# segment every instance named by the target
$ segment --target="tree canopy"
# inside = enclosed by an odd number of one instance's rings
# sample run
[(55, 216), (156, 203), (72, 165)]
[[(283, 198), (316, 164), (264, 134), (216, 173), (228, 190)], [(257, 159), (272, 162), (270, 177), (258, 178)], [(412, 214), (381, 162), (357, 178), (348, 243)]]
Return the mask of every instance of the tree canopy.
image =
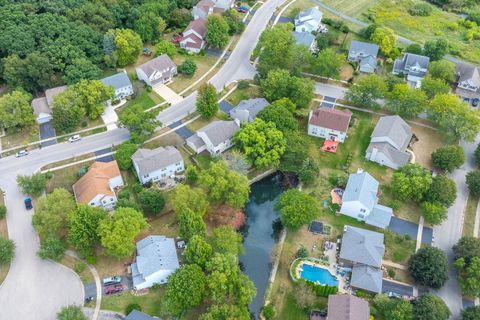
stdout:
[[(282, 105), (275, 105), (275, 102), (262, 110), (257, 114), (257, 118), (261, 119), (266, 122), (270, 122), (274, 124), (277, 129), (284, 133), (287, 131), (292, 131), (298, 129), (298, 123), (291, 112)], [(281, 101), (280, 99), (276, 101)]]
[(309, 68), (310, 71), (315, 74), (330, 78), (339, 78), (340, 74), (341, 68), (345, 60), (345, 56), (337, 53), (331, 48), (327, 48), (320, 51), (317, 57), (311, 59), (311, 64)]
[(135, 153), (137, 149), (137, 145), (131, 142), (127, 141), (119, 145), (118, 146), (116, 150), (115, 158), (117, 162), (120, 169), (123, 170), (128, 170), (132, 167), (132, 163), (131, 156)]
[(480, 306), (472, 306), (462, 310), (461, 317), (462, 315), (462, 320), (476, 320), (480, 318)]
[(200, 267), (205, 268), (207, 262), (209, 261), (213, 254), (213, 250), (211, 245), (202, 237), (198, 235), (193, 235), (190, 239), (187, 247), (184, 252), (184, 255), (186, 263), (199, 265)]
[(13, 241), (9, 239), (4, 238), (0, 236), (0, 265), (9, 265), (12, 260), (14, 256), (15, 250), (15, 245)]
[(210, 242), (214, 251), (221, 254), (229, 254), (237, 256), (243, 252), (242, 235), (234, 230), (228, 226), (222, 226), (214, 229), (212, 237), (210, 238)]
[(197, 98), (196, 106), (198, 111), (202, 117), (208, 119), (213, 117), (217, 112), (219, 108), (217, 92), (215, 88), (212, 84), (206, 83), (199, 87)]
[(372, 74), (361, 78), (357, 81), (348, 90), (346, 94), (346, 98), (354, 103), (377, 111), (380, 107), (378, 100), (384, 98), (388, 88), (383, 78), (377, 75)]
[(391, 299), (387, 296), (383, 294), (377, 294), (373, 300), (377, 316), (381, 316), (382, 319), (395, 320), (411, 320), (413, 317), (413, 309), (412, 304), (408, 301), (401, 299)]
[(261, 34), (260, 39), (255, 50), (259, 52), (257, 69), (261, 77), (266, 77), (271, 70), (280, 69), (285, 69), (289, 70), (293, 68), (295, 40), (291, 32), (293, 25), (286, 23), (288, 24), (278, 24), (271, 28), (268, 28)]
[(428, 99), (432, 99), (434, 97), (438, 94), (448, 94), (450, 90), (449, 86), (444, 80), (440, 79), (432, 78), (433, 77), (427, 75), (422, 81), (421, 84), (421, 90), (424, 91)]
[(438, 175), (433, 177), (431, 186), (425, 195), (425, 200), (431, 202), (435, 202), (439, 203), (448, 208), (452, 205), (456, 198), (457, 192), (455, 182), (451, 179), (446, 176), (442, 175)]
[(175, 190), (172, 193), (170, 199), (170, 203), (175, 213), (180, 214), (182, 210), (187, 208), (200, 215), (203, 217), (206, 213), (208, 208), (209, 203), (206, 199), (206, 196), (202, 190), (197, 188), (192, 188), (187, 185), (181, 184), (176, 186)]
[(205, 38), (208, 44), (216, 48), (222, 48), (226, 46), (229, 40), (229, 25), (221, 15), (214, 14), (208, 15), (206, 23), (206, 31)]
[(121, 113), (119, 118), (121, 123), (126, 126), (129, 130), (131, 134), (131, 141), (134, 143), (141, 143), (145, 141), (149, 135), (153, 133), (157, 127), (162, 124), (156, 119), (156, 113), (153, 111), (146, 112), (140, 104), (138, 104), (127, 108)]
[(83, 313), (81, 306), (71, 305), (69, 306), (63, 307), (57, 314), (57, 320), (85, 320), (87, 319)]
[(393, 30), (389, 28), (383, 27), (377, 27), (371, 35), (370, 40), (379, 45), (380, 50), (383, 54), (388, 56), (396, 46), (396, 36)]
[(107, 217), (107, 213), (101, 208), (81, 204), (73, 211), (68, 214), (68, 242), (83, 256), (88, 256), (92, 254), (95, 247), (100, 241), (97, 230), (101, 221)]
[(429, 171), (418, 164), (407, 164), (394, 173), (393, 175), (391, 184), (395, 197), (402, 201), (411, 200), (419, 202), (423, 199), (425, 194), (430, 187), (432, 182), (432, 178)]
[(386, 95), (387, 100), (386, 103), (387, 107), (395, 113), (403, 117), (408, 118), (413, 118), (422, 112), (423, 112), (427, 104), (426, 94), (423, 91), (412, 88), (406, 84), (402, 83), (394, 86), (393, 90)]
[(131, 29), (114, 29), (115, 39), (115, 44), (116, 52), (118, 59), (118, 66), (123, 67), (127, 65), (135, 62), (142, 49), (143, 45), (141, 37)]
[(420, 284), (435, 289), (439, 289), (444, 285), (448, 278), (448, 273), (447, 269), (448, 263), (445, 253), (441, 250), (435, 247), (428, 246), (418, 250), (415, 254), (411, 256), (409, 263), (409, 272), (413, 279)]
[(307, 107), (313, 98), (314, 96), (314, 84), (312, 80), (304, 78), (300, 78), (295, 76), (291, 76), (289, 72), (286, 70), (279, 69), (268, 72), (267, 77), (260, 81), (261, 88), (267, 100), (274, 101), (284, 98), (289, 98), (297, 107), (302, 108)]
[(184, 239), (188, 241), (194, 236), (198, 236), (203, 237), (205, 236), (206, 226), (202, 218), (202, 216), (188, 208), (184, 208), (179, 214), (179, 236)]
[(43, 193), (47, 183), (47, 180), (44, 174), (40, 173), (36, 173), (30, 176), (22, 175), (17, 176), (16, 181), (20, 188), (23, 193), (34, 197), (38, 197)]
[(466, 182), (470, 192), (473, 196), (480, 196), (480, 172), (479, 170), (475, 170), (468, 173), (467, 172), (466, 178)]
[(282, 194), (275, 208), (280, 211), (280, 217), (284, 226), (291, 229), (297, 229), (303, 225), (309, 223), (318, 214), (318, 210), (315, 199), (311, 196), (297, 189), (290, 189)]
[(157, 188), (150, 188), (144, 189), (138, 194), (138, 200), (143, 210), (147, 214), (154, 215), (158, 215), (165, 205), (165, 198), (161, 190)]
[(449, 309), (443, 300), (435, 295), (431, 294), (423, 294), (413, 302), (413, 315), (415, 320), (448, 320), (451, 314)]
[(464, 151), (462, 147), (458, 145), (448, 145), (440, 148), (436, 150), (432, 153), (432, 162), (435, 167), (439, 169), (444, 171), (451, 172), (455, 169), (460, 168), (463, 164), (465, 160), (465, 156)]
[(13, 92), (4, 94), (0, 98), (0, 127), (7, 129), (16, 127), (21, 128), (30, 126), (35, 122), (35, 118), (31, 104), (32, 96), (24, 91), (14, 90)]

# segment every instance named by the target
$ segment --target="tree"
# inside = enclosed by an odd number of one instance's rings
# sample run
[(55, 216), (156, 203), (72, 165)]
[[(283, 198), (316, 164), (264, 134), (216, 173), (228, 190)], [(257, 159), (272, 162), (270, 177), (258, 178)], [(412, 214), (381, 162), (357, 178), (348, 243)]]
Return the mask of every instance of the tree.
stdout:
[(63, 258), (66, 248), (63, 240), (59, 238), (54, 235), (49, 235), (45, 240), (41, 242), (40, 247), (38, 254), (42, 259), (51, 259), (55, 261), (59, 261)]
[(131, 208), (118, 208), (114, 213), (106, 219), (103, 219), (100, 223), (97, 232), (101, 239), (102, 246), (106, 249), (108, 254), (119, 258), (129, 256), (133, 251), (135, 247), (134, 240), (141, 230), (147, 227), (148, 225), (145, 219), (141, 213)]
[(226, 11), (225, 11), (222, 15), (229, 28), (229, 35), (232, 36), (236, 34), (240, 34), (244, 31), (245, 27), (245, 25), (242, 21), (242, 20), (234, 9), (230, 9)]
[(115, 29), (115, 41), (116, 53), (118, 56), (118, 65), (121, 67), (131, 64), (135, 62), (142, 49), (143, 45), (141, 37), (133, 31), (129, 29)]
[(443, 251), (435, 247), (426, 246), (420, 249), (413, 255), (411, 257), (409, 263), (409, 272), (413, 279), (419, 284), (430, 287), (434, 289), (439, 289), (444, 285), (448, 278), (448, 273), (447, 269), (448, 263), (446, 255)]
[(424, 78), (421, 83), (421, 90), (424, 91), (428, 99), (432, 99), (434, 97), (438, 94), (448, 94), (450, 90), (449, 86), (444, 80), (440, 79), (432, 78), (431, 76), (427, 75), (428, 76)]
[(40, 196), (43, 192), (46, 186), (47, 181), (45, 175), (41, 173), (36, 173), (30, 176), (18, 175), (16, 180), (22, 192), (22, 193), (30, 195), (34, 197)]
[(476, 320), (480, 318), (480, 306), (472, 306), (462, 310), (461, 317), (462, 315), (462, 320)]
[(448, 320), (451, 314), (450, 310), (442, 299), (432, 294), (423, 294), (413, 302), (413, 315), (415, 320)]
[(438, 225), (442, 223), (447, 217), (447, 208), (442, 205), (442, 204), (435, 202), (424, 202), (422, 205), (422, 214), (425, 219), (426, 222), (433, 225)]
[(15, 245), (13, 241), (2, 237), (0, 235), (0, 265), (8, 265), (13, 259), (15, 252)]
[(200, 216), (204, 217), (207, 211), (209, 204), (204, 193), (201, 189), (195, 188), (191, 188), (190, 186), (183, 184), (179, 184), (172, 193), (170, 199), (170, 204), (174, 212), (178, 214), (187, 208), (200, 215)]
[(195, 235), (191, 237), (187, 247), (184, 252), (184, 256), (186, 264), (195, 264), (201, 267), (201, 268), (205, 268), (206, 264), (212, 256), (213, 252), (211, 245), (204, 240), (204, 238), (198, 235)]
[(288, 132), (285, 134), (286, 140), (286, 149), (281, 159), (280, 169), (285, 171), (298, 172), (303, 165), (304, 160), (309, 156), (309, 140), (305, 140), (303, 135), (297, 132)]
[(234, 230), (228, 226), (222, 226), (214, 229), (213, 234), (210, 240), (214, 252), (221, 254), (229, 254), (237, 256), (243, 252), (242, 235)]
[(195, 185), (198, 180), (199, 177), (198, 172), (195, 166), (187, 166), (186, 170), (185, 171), (186, 182), (190, 185)]
[(269, 72), (266, 78), (260, 81), (261, 88), (265, 97), (269, 101), (275, 101), (284, 98), (288, 98), (299, 108), (307, 107), (313, 98), (314, 96), (314, 88), (313, 81), (308, 79), (291, 76), (288, 71), (279, 69), (280, 70), (274, 70)]
[(191, 76), (196, 73), (197, 67), (197, 66), (195, 62), (191, 59), (186, 59), (178, 68), (178, 72), (185, 75), (190, 76)]
[(85, 320), (87, 319), (83, 313), (81, 307), (79, 306), (74, 305), (70, 305), (70, 306), (63, 307), (59, 313), (57, 313), (57, 320)]
[(375, 43), (379, 45), (380, 50), (383, 54), (387, 56), (392, 52), (396, 45), (396, 36), (393, 30), (389, 28), (383, 27), (377, 27), (370, 37), (370, 40)]
[(453, 246), (453, 250), (456, 260), (462, 258), (468, 263), (470, 262), (472, 258), (476, 256), (480, 256), (480, 239), (469, 236), (464, 236)]
[(234, 141), (237, 145), (240, 151), (244, 154), (251, 164), (258, 168), (270, 166), (278, 166), (280, 161), (281, 156), (285, 150), (285, 146), (286, 142), (282, 132), (276, 128), (274, 123), (266, 122), (258, 118), (251, 123), (244, 125), (234, 137)]
[(391, 299), (387, 296), (383, 294), (377, 294), (374, 299), (373, 303), (377, 312), (376, 316), (381, 316), (382, 319), (395, 320), (411, 320), (413, 317), (413, 313), (412, 304), (406, 300), (398, 299)]
[(202, 218), (202, 216), (192, 211), (191, 209), (185, 208), (179, 214), (179, 236), (185, 240), (189, 241), (191, 237), (197, 235), (204, 238), (205, 234), (206, 226)]
[(451, 172), (455, 169), (460, 168), (463, 164), (465, 160), (465, 156), (464, 151), (462, 147), (458, 145), (448, 145), (440, 148), (436, 150), (432, 153), (432, 162), (435, 167), (439, 169), (444, 171)]
[[(90, 119), (97, 119), (104, 111), (106, 101), (114, 97), (115, 91), (113, 87), (104, 85), (100, 80), (81, 80), (81, 81), (70, 87), (65, 90), (71, 91), (75, 97), (74, 103), (75, 103), (84, 110), (84, 113), (89, 116)], [(62, 95), (66, 93), (63, 91)], [(56, 102), (57, 96), (54, 101)]]
[(405, 52), (406, 52), (414, 54), (421, 55), (423, 53), (423, 49), (421, 45), (417, 43), (413, 43), (411, 44), (405, 48)]
[(277, 107), (282, 107), (292, 113), (295, 111), (297, 106), (288, 98), (282, 98), (272, 102), (271, 105)]
[(67, 89), (66, 91), (60, 94), (55, 97), (53, 106), (52, 110), (53, 124), (57, 132), (65, 133), (68, 132), (72, 132), (80, 123), (85, 114), (85, 110), (80, 106), (76, 103), (77, 99), (76, 93)]
[(151, 215), (158, 215), (165, 205), (165, 199), (163, 194), (160, 189), (154, 188), (147, 189), (143, 189), (138, 195), (138, 200), (144, 212)]
[(325, 77), (332, 78), (339, 78), (341, 67), (345, 60), (345, 56), (337, 54), (332, 48), (328, 48), (319, 52), (317, 58), (312, 59), (312, 62), (310, 68), (312, 73), (320, 75)]
[(425, 169), (419, 164), (407, 164), (393, 174), (391, 185), (393, 189), (393, 192), (396, 198), (403, 201), (410, 200), (418, 202), (422, 201), (426, 192), (428, 191), (432, 183), (432, 178), (429, 171)]
[(423, 91), (412, 88), (405, 83), (395, 85), (392, 91), (386, 95), (387, 101), (386, 100), (387, 107), (397, 114), (403, 117), (408, 118), (413, 118), (422, 112), (423, 112), (427, 104), (426, 94)]
[(138, 34), (144, 42), (151, 42), (158, 38), (161, 33), (165, 30), (166, 25), (165, 21), (154, 12), (150, 12), (145, 10), (145, 12), (142, 12), (134, 24), (134, 29)]
[(251, 320), (250, 312), (246, 306), (230, 305), (212, 305), (208, 310), (208, 312), (201, 315), (200, 320), (227, 320), (231, 319), (242, 320)]
[(66, 83), (71, 85), (76, 83), (82, 80), (91, 80), (100, 78), (102, 71), (99, 67), (94, 64), (91, 60), (84, 58), (78, 58), (73, 60), (71, 65), (68, 65), (65, 69), (65, 73), (63, 78)]
[(255, 51), (258, 52), (258, 60), (257, 69), (261, 78), (265, 78), (270, 71), (277, 69), (284, 69), (289, 70), (293, 69), (295, 40), (291, 32), (293, 25), (289, 23), (285, 24), (278, 24), (271, 28), (267, 28), (261, 35)]
[(159, 56), (164, 54), (168, 55), (171, 59), (173, 59), (177, 53), (177, 49), (175, 45), (171, 42), (166, 40), (161, 40), (156, 44), (155, 49), (155, 56)]
[(212, 14), (207, 17), (205, 38), (208, 44), (216, 48), (222, 48), (226, 46), (229, 40), (229, 27), (227, 23), (222, 16), (216, 14)]
[(156, 119), (156, 115), (154, 111), (145, 112), (143, 108), (140, 104), (136, 104), (126, 108), (120, 115), (119, 119), (122, 124), (128, 128), (131, 134), (131, 141), (134, 143), (141, 143), (145, 141), (147, 137), (153, 133), (157, 127), (162, 124)]
[(280, 211), (280, 218), (283, 225), (290, 229), (297, 229), (303, 225), (310, 222), (318, 213), (318, 209), (314, 198), (311, 196), (297, 189), (290, 189), (281, 195), (275, 208)]
[(436, 40), (432, 40), (426, 41), (424, 45), (423, 54), (429, 57), (431, 61), (435, 61), (440, 60), (447, 54), (449, 49), (449, 45), (446, 39), (442, 38), (437, 38)]
[(466, 176), (466, 182), (470, 192), (472, 195), (477, 197), (480, 196), (480, 171), (478, 170), (477, 170), (469, 172)]
[(430, 76), (434, 79), (438, 79), (443, 80), (448, 83), (450, 83), (454, 81), (455, 69), (455, 65), (452, 63), (446, 60), (440, 60), (438, 61), (432, 61), (429, 65), (428, 72)]
[(137, 151), (137, 145), (131, 142), (128, 142), (128, 141), (121, 144), (117, 146), (115, 157), (119, 167), (122, 170), (128, 170), (132, 168), (132, 162), (131, 158), (133, 154)]
[(257, 114), (257, 118), (261, 119), (266, 123), (270, 122), (274, 124), (277, 129), (284, 133), (287, 131), (292, 131), (298, 129), (298, 123), (291, 112), (284, 107), (280, 105), (281, 106), (276, 106), (272, 104), (268, 106), (262, 110)]
[(429, 189), (425, 195), (425, 200), (431, 202), (435, 202), (439, 203), (448, 208), (452, 205), (456, 198), (457, 192), (455, 182), (451, 179), (446, 176), (442, 175), (438, 175), (432, 178), (432, 183)]
[(14, 90), (13, 92), (7, 93), (0, 97), (0, 127), (7, 129), (17, 127), (22, 128), (31, 126), (35, 122), (35, 118), (31, 104), (32, 96), (24, 91)]
[(357, 104), (377, 111), (380, 107), (378, 100), (384, 98), (387, 91), (387, 86), (383, 78), (382, 78), (377, 75), (369, 75), (359, 79), (355, 84), (349, 88), (346, 94), (346, 98), (355, 104)]
[(168, 311), (177, 316), (180, 316), (194, 307), (200, 304), (204, 298), (206, 282), (205, 276), (200, 267), (194, 264), (190, 265), (185, 265), (178, 269), (172, 274), (169, 277), (165, 294), (165, 303)]
[(68, 242), (84, 257), (91, 255), (95, 246), (99, 243), (100, 239), (97, 233), (97, 230), (101, 221), (107, 217), (107, 213), (101, 208), (81, 204), (73, 211), (68, 215), (68, 226), (69, 230), (68, 235)]
[(474, 152), (474, 159), (476, 164), (479, 165), (480, 165), (480, 144), (478, 144)]
[(320, 169), (318, 164), (313, 158), (309, 157), (303, 161), (303, 163), (298, 173), (299, 175), (299, 180), (303, 183), (308, 184), (312, 183), (314, 181), (318, 174)]
[(58, 188), (45, 197), (38, 199), (35, 212), (32, 218), (32, 223), (42, 240), (50, 236), (62, 236), (66, 234), (67, 218), (70, 213), (76, 209), (76, 204), (71, 194), (66, 190), (62, 188)]
[(478, 297), (480, 296), (480, 256), (474, 256), (469, 263), (465, 262), (463, 258), (457, 259), (454, 264), (457, 269), (459, 273), (459, 280), (461, 291), (464, 295), (468, 295)]
[(248, 180), (245, 176), (241, 175), (234, 171), (229, 170), (227, 164), (223, 161), (218, 161), (218, 162), (211, 164), (209, 168), (200, 173), (199, 185), (205, 192), (210, 200), (217, 203), (227, 203), (230, 207), (239, 209), (244, 207), (245, 203), (247, 202), (250, 189)]
[(186, 28), (189, 23), (192, 19), (192, 15), (188, 9), (183, 7), (179, 6), (180, 7), (175, 9), (171, 12), (170, 19), (170, 24), (168, 24), (182, 29)]
[(219, 109), (218, 98), (217, 92), (214, 86), (210, 84), (206, 83), (201, 85), (198, 91), (196, 106), (198, 111), (202, 117), (207, 119), (211, 118), (216, 114)]

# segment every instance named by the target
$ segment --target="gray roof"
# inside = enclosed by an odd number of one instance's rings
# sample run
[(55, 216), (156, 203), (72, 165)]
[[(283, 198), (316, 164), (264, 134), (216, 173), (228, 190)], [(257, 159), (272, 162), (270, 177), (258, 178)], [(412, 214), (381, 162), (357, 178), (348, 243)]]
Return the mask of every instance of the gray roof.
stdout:
[(314, 43), (315, 39), (315, 37), (312, 33), (308, 32), (299, 32), (293, 31), (292, 34), (294, 36), (295, 40), (298, 45), (303, 45), (309, 48), (311, 47), (312, 43)]
[(363, 52), (365, 54), (363, 55), (368, 55), (372, 56), (376, 58), (378, 53), (379, 47), (377, 44), (375, 44), (364, 42), (353, 40), (350, 45), (349, 51), (359, 52)]
[(340, 258), (346, 260), (379, 268), (381, 265), (385, 250), (384, 241), (384, 235), (381, 233), (346, 225), (344, 229), (340, 253)]
[(379, 119), (371, 136), (373, 138), (379, 138), (383, 137), (391, 139), (395, 144), (399, 146), (399, 150), (405, 151), (412, 137), (412, 131), (410, 126), (400, 117), (396, 115), (391, 116), (384, 116)]
[(477, 67), (471, 64), (463, 63), (464, 62), (459, 62), (456, 66), (456, 74), (458, 77), (458, 82), (463, 82), (467, 81), (469, 82), (474, 86), (480, 87), (480, 73)]
[(371, 210), (377, 204), (378, 200), (378, 196), (377, 196), (379, 185), (378, 181), (374, 179), (371, 175), (364, 171), (351, 174), (349, 177), (345, 191), (342, 198), (342, 202), (354, 201), (358, 201)]
[(197, 134), (195, 134), (186, 139), (186, 142), (189, 143), (193, 144), (197, 149), (206, 144), (205, 143)]
[(161, 318), (151, 316), (147, 314), (137, 310), (132, 310), (125, 318), (124, 320), (158, 320)]
[(296, 19), (299, 19), (304, 18), (309, 16), (316, 20), (320, 21), (322, 17), (323, 14), (322, 13), (318, 8), (319, 7), (312, 7), (302, 11), (297, 15)]
[(390, 161), (400, 167), (408, 163), (410, 159), (410, 153), (404, 151), (398, 150), (389, 143), (385, 142), (371, 142), (368, 147), (366, 153), (371, 153), (374, 148), (379, 152), (383, 153)]
[(369, 306), (367, 301), (363, 299), (357, 297), (353, 295), (345, 294), (337, 294), (335, 295), (329, 295), (328, 300), (328, 311), (327, 320), (369, 320), (370, 314)]
[(426, 75), (426, 71), (422, 71), (414, 72), (416, 71), (405, 69), (408, 67), (417, 66), (424, 69), (428, 68), (430, 58), (425, 56), (409, 53), (405, 53), (402, 59), (396, 59), (394, 63), (393, 70), (402, 70), (403, 72), (413, 76), (422, 77)]
[(169, 56), (165, 54), (162, 54), (162, 55), (151, 60), (150, 60), (143, 64), (137, 67), (138, 68), (144, 71), (144, 72), (149, 78), (154, 72), (159, 71), (163, 73), (163, 70), (171, 69), (176, 67), (175, 63), (171, 60)]
[(393, 217), (393, 212), (392, 208), (388, 207), (378, 204), (376, 204), (371, 212), (366, 218), (365, 222), (370, 225), (385, 229), (388, 225), (389, 226), (392, 215)]
[(381, 269), (365, 265), (355, 265), (352, 270), (351, 282), (351, 286), (362, 289), (372, 292), (377, 293), (381, 293), (382, 287), (382, 279), (383, 273)]
[(242, 122), (251, 122), (256, 117), (259, 112), (269, 105), (269, 103), (266, 99), (262, 98), (256, 98), (254, 99), (242, 100), (237, 106), (230, 111), (230, 118), (237, 119)]
[(104, 85), (114, 87), (114, 89), (120, 89), (132, 85), (128, 76), (126, 72), (124, 71), (105, 78), (101, 80)]
[(233, 137), (235, 133), (239, 131), (239, 127), (235, 121), (215, 121), (211, 123), (198, 130), (198, 133), (203, 132), (208, 138), (215, 147), (227, 140)]
[(181, 153), (174, 147), (170, 146), (160, 147), (152, 150), (150, 149), (139, 149), (133, 154), (131, 158), (137, 165), (139, 169), (139, 174), (143, 176), (152, 172), (156, 171), (183, 160)]
[(48, 106), (51, 106), (55, 97), (56, 96), (61, 93), (65, 91), (67, 88), (67, 86), (59, 86), (61, 87), (57, 87), (45, 90), (45, 94)]
[(377, 65), (377, 61), (376, 58), (370, 55), (361, 59), (359, 65), (360, 63), (360, 68), (364, 67), (366, 65), (370, 66), (371, 68), (375, 69)]
[(45, 97), (43, 97), (39, 98), (33, 99), (31, 104), (33, 109), (34, 114), (38, 116), (39, 115), (42, 113), (49, 114), (51, 114), (52, 110), (50, 109), (48, 105), (47, 100)]

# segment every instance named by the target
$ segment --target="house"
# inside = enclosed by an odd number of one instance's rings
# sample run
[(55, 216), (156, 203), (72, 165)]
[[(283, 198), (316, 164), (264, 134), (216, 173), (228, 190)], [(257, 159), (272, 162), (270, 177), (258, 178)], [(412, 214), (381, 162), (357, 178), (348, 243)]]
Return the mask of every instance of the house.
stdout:
[(203, 18), (197, 18), (189, 23), (189, 24), (183, 33), (179, 43), (180, 47), (192, 53), (198, 53), (205, 47), (206, 43), (204, 39), (206, 32), (206, 20)]
[(184, 161), (180, 152), (174, 146), (169, 146), (165, 147), (160, 147), (152, 150), (148, 149), (138, 149), (131, 157), (137, 176), (141, 184), (145, 184), (151, 181), (155, 182), (162, 179), (175, 175), (176, 173), (184, 171)]
[(123, 319), (126, 320), (161, 320), (160, 318), (152, 316), (149, 315), (140, 311), (134, 309)]
[(345, 294), (338, 294), (334, 295), (328, 295), (328, 312), (326, 320), (369, 320), (370, 316), (370, 311), (368, 303), (366, 300), (359, 298), (353, 295)]
[(192, 15), (194, 19), (203, 18), (201, 19), (206, 19), (208, 15), (213, 14), (211, 13), (216, 13), (220, 14), (234, 6), (234, 0), (200, 0), (192, 9)]
[(171, 81), (177, 73), (177, 67), (168, 55), (164, 54), (136, 67), (136, 73), (139, 80), (143, 80), (148, 86), (152, 86), (159, 83), (165, 83)]
[(391, 208), (378, 204), (378, 193), (379, 185), (378, 181), (369, 174), (360, 169), (355, 173), (351, 174), (348, 179), (346, 188), (343, 194), (340, 212), (341, 213), (380, 228), (385, 228), (390, 224), (390, 220), (393, 215), (393, 212)]
[(162, 284), (167, 282), (167, 278), (180, 267), (176, 249), (174, 238), (166, 238), (165, 236), (151, 235), (137, 242), (136, 246), (137, 250), (137, 254), (135, 260), (131, 265), (134, 290), (139, 290), (151, 287), (155, 284)]
[(391, 168), (396, 169), (408, 163), (410, 159), (410, 153), (406, 151), (412, 137), (412, 132), (411, 128), (400, 116), (395, 115), (393, 116), (384, 116), (380, 118), (371, 136), (371, 140), (366, 152), (366, 159)]
[[(352, 287), (368, 291), (374, 293), (381, 293), (382, 289), (382, 283), (383, 273), (381, 269), (383, 256), (385, 252), (384, 237), (382, 233), (375, 232), (368, 230), (345, 225), (341, 245), (339, 257), (339, 264), (344, 267), (351, 269), (352, 273), (350, 282)], [(330, 317), (330, 309), (329, 314)]]
[(88, 204), (97, 207), (101, 207), (107, 210), (112, 210), (117, 202), (116, 189), (124, 185), (124, 183), (118, 166), (116, 161), (109, 162), (95, 162), (89, 169), (86, 174), (81, 177), (73, 186), (73, 190), (76, 201), (80, 204)]
[(316, 39), (314, 35), (312, 33), (308, 32), (300, 32), (292, 31), (292, 35), (293, 35), (297, 44), (297, 45), (301, 45), (307, 47), (311, 53), (316, 53), (318, 52), (318, 48), (316, 43)]
[(350, 45), (348, 56), (348, 61), (355, 61), (359, 63), (359, 68), (360, 72), (369, 73), (374, 73), (376, 69), (377, 65), (377, 57), (379, 46), (375, 44), (369, 43), (353, 40)]
[(240, 129), (238, 121), (215, 121), (198, 130), (197, 133), (186, 139), (187, 145), (198, 154), (206, 150), (212, 155), (221, 153), (229, 148), (233, 145), (232, 139), (236, 132)]
[(296, 32), (317, 32), (321, 26), (321, 22), (323, 14), (317, 7), (313, 7), (300, 12), (295, 18), (294, 23)]
[(314, 111), (310, 111), (308, 125), (308, 135), (314, 136), (344, 143), (352, 114), (350, 110), (343, 110), (321, 107)]
[(270, 105), (266, 99), (262, 98), (256, 98), (252, 99), (243, 100), (234, 108), (229, 112), (230, 117), (237, 120), (241, 123), (248, 123), (252, 122), (260, 111), (266, 107)]
[(396, 75), (401, 74), (406, 75), (408, 83), (415, 88), (419, 88), (421, 84), (421, 80), (424, 78), (427, 72), (430, 58), (425, 56), (409, 53), (405, 53), (403, 57), (400, 59), (397, 58), (394, 63), (392, 73)]
[(123, 71), (111, 76), (102, 79), (101, 82), (106, 86), (110, 86), (114, 88), (115, 92), (114, 94), (116, 99), (120, 100), (132, 95), (134, 93), (132, 84), (125, 70)]
[(67, 86), (61, 86), (45, 90), (45, 97), (42, 97), (33, 99), (31, 103), (36, 120), (38, 124), (46, 123), (52, 120), (52, 111), (51, 109), (53, 105), (53, 101), (55, 97), (66, 90)]
[(477, 67), (473, 65), (461, 62), (457, 63), (455, 72), (456, 76), (456, 82), (457, 86), (455, 92), (458, 96), (466, 102), (478, 105), (480, 98), (480, 73)]

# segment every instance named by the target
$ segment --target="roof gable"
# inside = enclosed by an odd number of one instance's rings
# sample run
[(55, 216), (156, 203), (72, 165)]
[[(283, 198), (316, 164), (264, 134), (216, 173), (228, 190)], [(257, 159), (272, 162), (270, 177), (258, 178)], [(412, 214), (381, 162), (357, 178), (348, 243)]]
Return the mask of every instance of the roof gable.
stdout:
[(369, 174), (363, 171), (359, 171), (350, 175), (347, 184), (342, 200), (343, 203), (351, 201), (358, 201), (367, 208), (371, 211), (378, 201), (378, 191), (379, 185), (378, 181)]
[(98, 195), (114, 195), (114, 193), (110, 187), (109, 183), (111, 179), (121, 175), (117, 162), (115, 160), (110, 162), (95, 162), (89, 169), (86, 174), (81, 177), (73, 186), (73, 190), (75, 195), (76, 201), (79, 203), (87, 204)]
[(161, 72), (162, 74), (165, 70), (169, 70), (177, 67), (167, 54), (162, 54), (162, 55), (151, 60), (150, 60), (143, 64), (137, 67), (138, 68), (142, 70), (149, 77), (153, 74), (157, 72)]
[(152, 150), (150, 149), (138, 149), (131, 157), (133, 162), (138, 166), (140, 175), (145, 175), (169, 166), (183, 160), (181, 153), (173, 146), (169, 146), (165, 147), (160, 147)]
[(347, 132), (349, 125), (352, 113), (348, 109), (342, 110), (331, 108), (327, 108), (321, 107), (311, 113), (309, 120), (309, 124), (317, 126), (324, 128), (335, 130), (343, 132)]
[(361, 52), (365, 54), (366, 55), (370, 55), (376, 58), (379, 50), (379, 45), (375, 44), (364, 42), (353, 40), (350, 45), (349, 51), (357, 53)]
[(350, 261), (378, 268), (381, 266), (382, 261), (385, 250), (384, 241), (384, 234), (346, 225), (344, 231), (340, 253), (340, 258)]
[(394, 142), (393, 147), (398, 150), (405, 151), (412, 137), (412, 131), (410, 126), (400, 117), (396, 115), (391, 116), (384, 116), (379, 119), (371, 136), (373, 138), (384, 138), (389, 144), (388, 139)]

